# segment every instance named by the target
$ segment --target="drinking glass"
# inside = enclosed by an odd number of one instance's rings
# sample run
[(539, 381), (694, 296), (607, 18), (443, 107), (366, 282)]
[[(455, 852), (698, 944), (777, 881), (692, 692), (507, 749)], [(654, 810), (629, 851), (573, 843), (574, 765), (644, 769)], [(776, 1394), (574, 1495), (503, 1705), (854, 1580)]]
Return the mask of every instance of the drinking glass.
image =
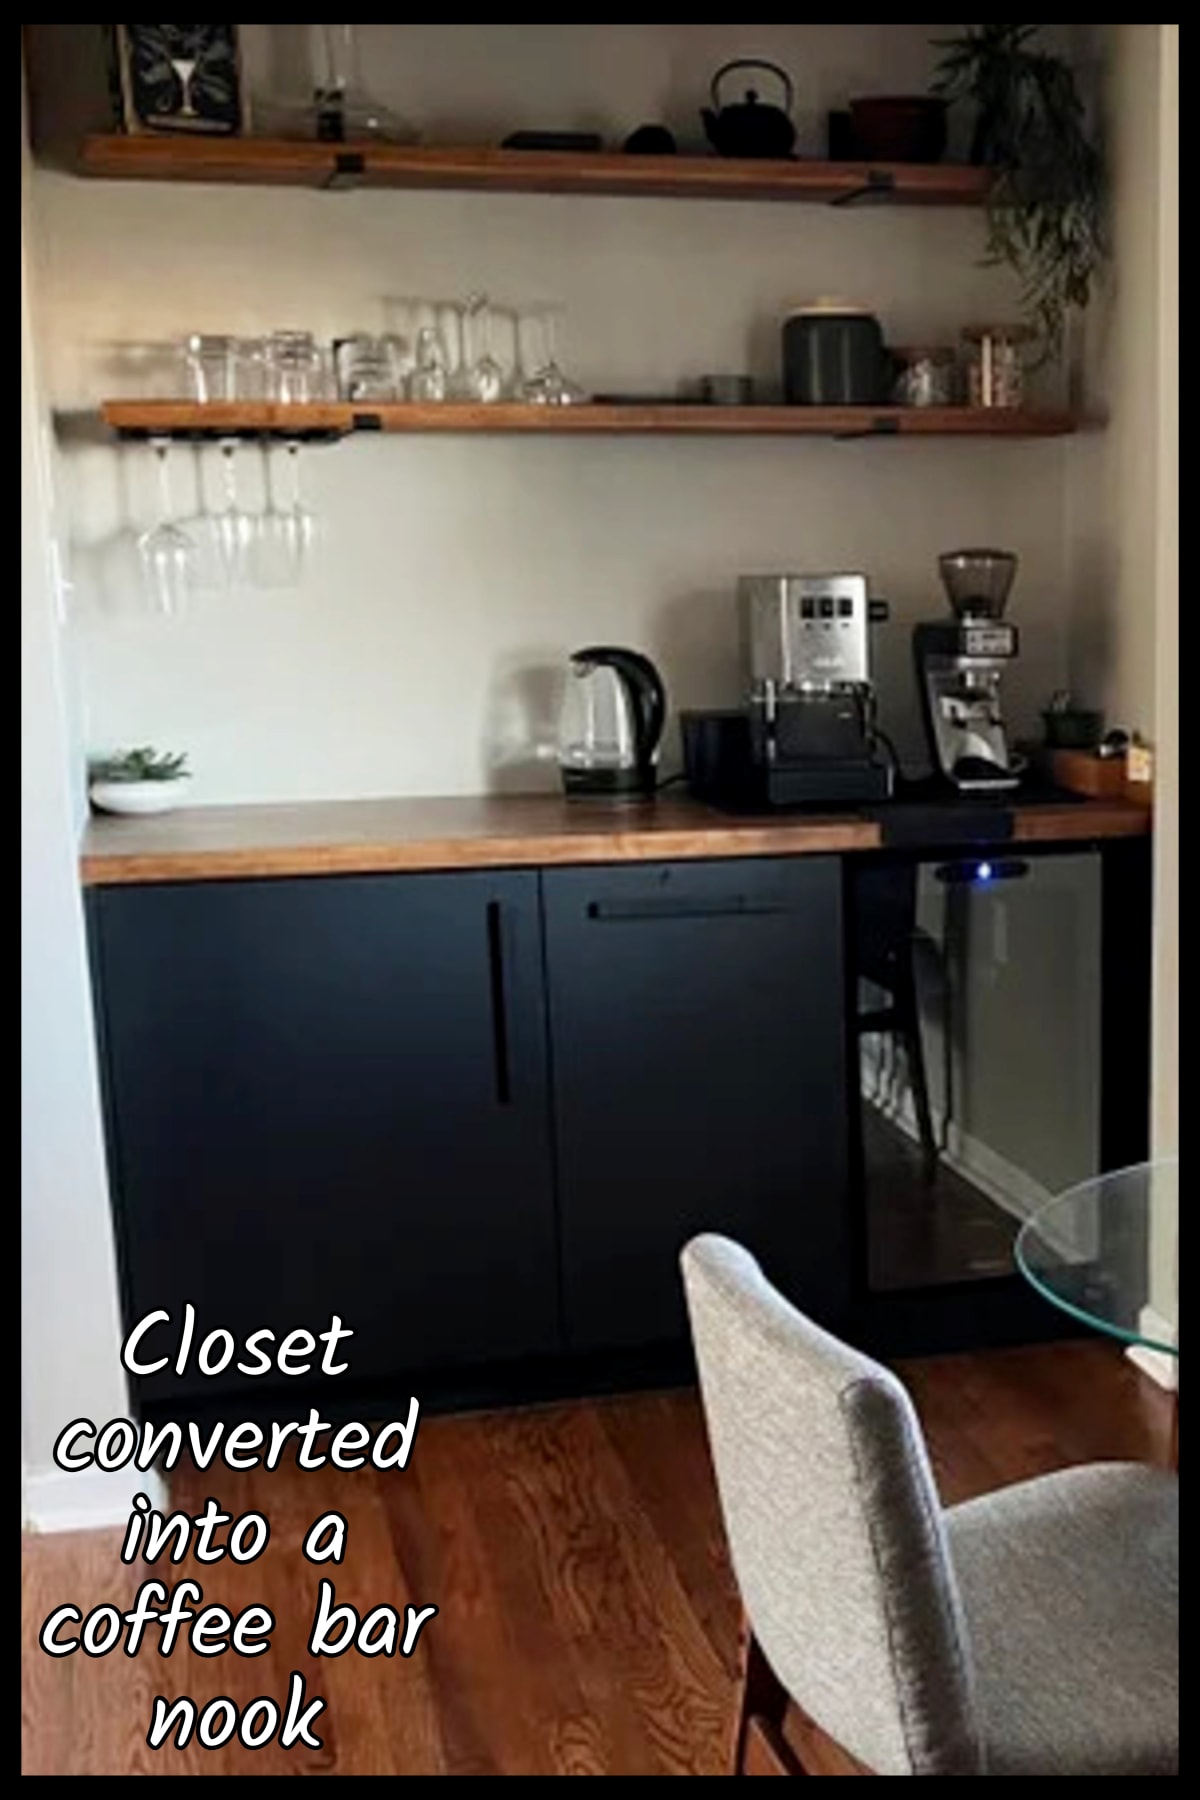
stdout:
[(544, 405), (568, 405), (583, 403), (587, 397), (585, 391), (567, 377), (557, 362), (556, 351), (556, 330), (560, 309), (546, 307), (529, 315), (529, 321), (540, 338), (540, 351), (536, 353), (535, 371), (522, 383), (521, 396), (527, 403)]
[(173, 510), (168, 463), (170, 439), (155, 438), (152, 442), (158, 474), (160, 515), (158, 523), (139, 537), (138, 546), (144, 576), (153, 602), (164, 615), (176, 616), (185, 610), (188, 597), (194, 582), (196, 563), (196, 547), (193, 539), (172, 521)]
[(409, 379), (409, 398), (416, 403), (441, 402), (446, 400), (448, 391), (448, 378), (445, 350), (439, 333), (434, 328), (422, 327), (417, 334), (414, 369)]
[(397, 378), (394, 352), (391, 340), (357, 334), (338, 342), (335, 348), (335, 362), (339, 394), (343, 400), (388, 403), (397, 398)]
[(272, 376), (269, 360), (269, 346), (267, 340), (259, 338), (238, 338), (234, 344), (234, 398), (246, 401), (263, 401), (272, 398)]
[(465, 321), (467, 328), (465, 355), (467, 359), (466, 392), (468, 398), (478, 403), (493, 404), (504, 399), (506, 384), (504, 370), (492, 353), (490, 300), (483, 293), (469, 296), (466, 306)]
[(236, 396), (237, 345), (235, 339), (222, 335), (191, 334), (185, 341), (184, 354), (190, 398), (202, 404), (212, 404), (232, 401)]
[(281, 404), (304, 404), (324, 398), (323, 366), (321, 353), (311, 332), (289, 330), (272, 333), (267, 345), (267, 357), (270, 397)]

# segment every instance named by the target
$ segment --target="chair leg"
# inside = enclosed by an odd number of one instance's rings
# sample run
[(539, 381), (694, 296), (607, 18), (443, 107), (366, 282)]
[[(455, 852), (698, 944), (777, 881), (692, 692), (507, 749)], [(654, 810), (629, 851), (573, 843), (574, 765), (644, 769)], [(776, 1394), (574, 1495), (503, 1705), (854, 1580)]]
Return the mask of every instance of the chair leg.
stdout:
[(743, 1619), (741, 1638), (741, 1672), (738, 1709), (734, 1731), (731, 1773), (735, 1775), (803, 1775), (807, 1773), (783, 1736), (782, 1727), (789, 1703), (788, 1695), (771, 1670), (750, 1628), (748, 1620)]

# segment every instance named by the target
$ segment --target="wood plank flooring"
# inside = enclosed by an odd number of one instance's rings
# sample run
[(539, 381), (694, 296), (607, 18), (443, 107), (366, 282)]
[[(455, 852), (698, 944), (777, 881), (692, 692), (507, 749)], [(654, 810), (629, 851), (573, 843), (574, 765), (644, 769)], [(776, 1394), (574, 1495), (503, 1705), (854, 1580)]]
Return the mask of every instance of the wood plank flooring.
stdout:
[[(227, 1512), (262, 1509), (271, 1517), (272, 1541), (255, 1565), (120, 1565), (118, 1532), (24, 1539), (23, 1745), (25, 1774), (722, 1774), (736, 1667), (737, 1600), (724, 1549), (696, 1396), (680, 1391), (503, 1413), (424, 1420), (406, 1473), (179, 1473), (173, 1503), (196, 1512), (213, 1492)], [(1170, 1402), (1111, 1347), (1092, 1341), (910, 1363), (903, 1368), (924, 1422), (938, 1479), (947, 1502), (1075, 1461), (1109, 1457), (1165, 1461), (1170, 1427)], [(164, 1661), (151, 1643), (138, 1657), (48, 1659), (35, 1646), (40, 1622), (59, 1603), (128, 1605), (140, 1578), (199, 1579), (208, 1603), (269, 1606), (277, 1619), (270, 1652), (260, 1658), (201, 1658), (184, 1647)], [(155, 1694), (284, 1698), (292, 1669), (328, 1704), (316, 1723), (323, 1749), (148, 1749), (145, 1740)], [(380, 1603), (440, 1606), (410, 1658), (310, 1658), (305, 1647), (320, 1573), (362, 1613)], [(349, 1528), (345, 1563), (316, 1570), (299, 1551), (305, 1527), (324, 1509), (344, 1512)]]

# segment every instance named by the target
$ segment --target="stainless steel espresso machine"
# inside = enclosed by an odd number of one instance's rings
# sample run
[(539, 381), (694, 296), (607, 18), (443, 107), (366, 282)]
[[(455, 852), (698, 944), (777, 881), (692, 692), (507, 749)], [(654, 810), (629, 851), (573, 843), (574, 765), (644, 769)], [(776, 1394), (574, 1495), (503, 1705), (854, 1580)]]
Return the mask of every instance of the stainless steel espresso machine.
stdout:
[(890, 796), (894, 766), (876, 734), (874, 688), (870, 671), (869, 624), (887, 616), (887, 603), (869, 598), (867, 578), (861, 574), (802, 575), (772, 574), (740, 577), (737, 594), (746, 700), (743, 708), (681, 715), (688, 785), (698, 797), (737, 809), (866, 803)]
[(1002, 617), (1018, 566), (1016, 554), (994, 549), (965, 549), (942, 554), (938, 565), (954, 618), (917, 624), (913, 638), (916, 679), (935, 772), (963, 793), (1015, 789), (1024, 770), (1024, 760), (1010, 751), (1000, 700), (1003, 675), (1018, 652), (1018, 633)]

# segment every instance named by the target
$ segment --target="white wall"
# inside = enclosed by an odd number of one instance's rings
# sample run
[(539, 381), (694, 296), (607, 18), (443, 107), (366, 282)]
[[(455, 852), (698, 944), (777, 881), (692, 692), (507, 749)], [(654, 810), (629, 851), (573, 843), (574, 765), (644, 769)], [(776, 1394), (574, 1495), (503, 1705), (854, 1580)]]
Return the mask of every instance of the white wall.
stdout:
[[(599, 638), (639, 644), (661, 661), (675, 706), (734, 701), (738, 691), (732, 590), (737, 572), (754, 568), (866, 568), (899, 615), (878, 637), (884, 716), (910, 754), (921, 754), (909, 661), (910, 622), (942, 607), (934, 563), (938, 551), (970, 540), (1010, 544), (1024, 559), (1012, 609), (1024, 637), (1012, 698), (1017, 723), (1028, 726), (1066, 668), (1064, 443), (360, 440), (305, 458), (324, 541), (301, 593), (206, 598), (183, 624), (139, 617), (130, 534), (150, 516), (146, 450), (76, 449), (70, 455), (78, 662), (88, 743), (155, 741), (191, 751), (200, 801), (532, 788), (552, 779), (530, 748), (551, 733), (562, 660), (578, 643)], [(191, 328), (256, 332), (295, 323), (329, 336), (395, 322), (400, 298), (458, 296), (481, 286), (502, 302), (565, 301), (564, 360), (585, 383), (607, 389), (643, 389), (716, 368), (775, 375), (778, 322), (790, 304), (832, 290), (877, 305), (895, 342), (951, 336), (968, 319), (1012, 312), (1008, 277), (979, 265), (982, 231), (976, 213), (459, 195), (322, 194), (88, 183), (40, 172), (35, 195), (47, 246), (45, 298), (49, 378), (55, 405), (77, 408), (143, 379), (115, 346), (177, 338)], [(604, 121), (619, 134), (646, 117), (693, 118), (709, 70), (738, 50), (774, 52), (796, 73), (806, 147), (817, 148), (817, 118), (857, 80), (865, 87), (925, 85), (936, 26), (363, 27), (372, 78), (434, 136), (487, 136), (510, 124)], [(192, 453), (178, 452), (173, 465), (181, 506), (195, 506)], [(244, 489), (257, 505), (257, 451), (241, 457)], [(250, 32), (249, 65), (260, 69), (262, 42)]]
[(1089, 320), (1083, 365), (1087, 405), (1108, 416), (1107, 429), (1072, 443), (1069, 486), (1072, 597), (1069, 654), (1072, 683), (1082, 695), (1107, 707), (1110, 720), (1140, 730), (1156, 747), (1156, 813), (1153, 1137), (1158, 1153), (1178, 1145), (1178, 27), (1130, 24), (1101, 27), (1094, 46), (1101, 68), (1113, 180), (1113, 266), (1106, 290)]
[(120, 1337), (77, 868), (78, 835), (60, 661), (61, 637), (55, 578), (45, 419), (36, 385), (23, 167), (21, 302), (22, 644), (22, 1412), (23, 1518), (37, 1528), (117, 1523), (133, 1490), (123, 1475), (59, 1474), (52, 1465), (53, 1440), (71, 1419), (86, 1415), (101, 1423), (128, 1410), (119, 1360)]
[[(1071, 447), (1069, 538), (1073, 586), (1069, 653), (1072, 681), (1081, 694), (1106, 706), (1111, 720), (1139, 729), (1156, 746), (1153, 1037), (1151, 1132), (1153, 1154), (1166, 1155), (1178, 1149), (1178, 845), (1179, 771), (1178, 672), (1178, 26), (1125, 24), (1102, 28), (1096, 47), (1103, 66), (1113, 180), (1114, 265), (1108, 290), (1089, 322), (1083, 369), (1090, 403), (1109, 414), (1108, 429)], [(1173, 1233), (1154, 1242), (1151, 1299), (1159, 1313), (1174, 1317), (1177, 1288), (1177, 1243)], [(1145, 1362), (1156, 1374), (1171, 1376), (1174, 1368), (1152, 1354)]]
[(1153, 735), (1155, 716), (1155, 614), (1157, 593), (1160, 396), (1157, 355), (1161, 298), (1159, 189), (1163, 124), (1160, 104), (1161, 30), (1159, 26), (1121, 25), (1098, 28), (1096, 43), (1112, 179), (1113, 261), (1096, 304), (1088, 315), (1083, 353), (1084, 405), (1106, 425), (1073, 443), (1070, 460), (1071, 682), (1083, 698), (1106, 709), (1110, 721)]
[(1159, 426), (1158, 559), (1156, 653), (1156, 746), (1155, 1067), (1154, 1142), (1157, 1154), (1177, 1153), (1179, 1140), (1178, 967), (1179, 931), (1179, 453), (1179, 26), (1162, 27), (1160, 134), (1160, 294), (1159, 383), (1161, 399)]

